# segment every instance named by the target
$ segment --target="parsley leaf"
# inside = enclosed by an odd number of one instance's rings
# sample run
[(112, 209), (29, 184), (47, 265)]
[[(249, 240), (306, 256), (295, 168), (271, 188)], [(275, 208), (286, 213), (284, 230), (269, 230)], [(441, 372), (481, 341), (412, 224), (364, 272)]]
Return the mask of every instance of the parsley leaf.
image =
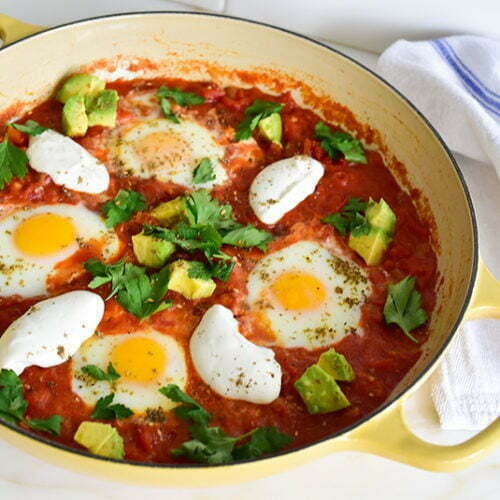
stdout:
[(161, 97), (160, 100), (160, 106), (164, 114), (165, 118), (166, 118), (174, 123), (180, 123), (180, 121), (176, 115), (172, 111), (170, 102), (165, 97)]
[(6, 137), (0, 144), (0, 189), (3, 189), (6, 184), (7, 184), (15, 177), (22, 179), (28, 171), (27, 167), (28, 159), (25, 151), (11, 144)]
[(214, 226), (216, 229), (231, 228), (238, 225), (232, 218), (232, 206), (228, 204), (222, 205), (216, 199), (212, 198), (209, 192), (205, 189), (200, 189), (185, 197), (185, 202), (187, 210), (187, 216), (189, 224), (206, 224)]
[(321, 139), (321, 146), (326, 152), (330, 158), (338, 159), (343, 155), (347, 161), (366, 164), (367, 162), (362, 143), (351, 135), (345, 132), (339, 131), (333, 132), (324, 122), (319, 122), (315, 127), (315, 138)]
[[(181, 444), (179, 448), (171, 450), (174, 456), (184, 456), (189, 458), (194, 462), (210, 464), (219, 464), (226, 463), (241, 459), (255, 458), (267, 453), (271, 453), (279, 450), (292, 441), (292, 437), (279, 432), (275, 427), (260, 427), (242, 435), (234, 437), (227, 434), (219, 427), (207, 426), (212, 416), (195, 401), (174, 384), (171, 384), (158, 390), (172, 401), (183, 403), (172, 410), (179, 418), (192, 422), (189, 428), (192, 439)], [(236, 446), (237, 442), (251, 438), (246, 444)]]
[(188, 272), (188, 277), (208, 280), (214, 277), (226, 282), (228, 279), (235, 265), (234, 261), (230, 260), (225, 262), (220, 261), (210, 262), (206, 264), (196, 261), (191, 262)]
[(120, 189), (114, 199), (107, 202), (103, 205), (102, 210), (106, 217), (105, 223), (107, 227), (114, 227), (121, 222), (128, 221), (134, 214), (147, 208), (146, 198), (141, 193), (131, 190), (124, 190)]
[(13, 424), (17, 424), (22, 420), (27, 408), (27, 403), (24, 397), (24, 390), (23, 385), (20, 379), (13, 370), (7, 369), (2, 369), (0, 372), (0, 417)]
[(247, 225), (232, 230), (224, 235), (222, 240), (223, 244), (227, 244), (243, 248), (256, 247), (264, 251), (267, 251), (267, 245), (272, 239), (272, 235), (268, 232), (264, 230), (260, 230), (251, 225)]
[(83, 366), (81, 371), (98, 381), (106, 381), (113, 382), (120, 378), (120, 374), (116, 371), (111, 362), (109, 362), (106, 372), (97, 366), (92, 364)]
[(321, 219), (321, 222), (327, 223), (335, 227), (344, 237), (347, 233), (352, 232), (356, 236), (369, 233), (370, 227), (365, 217), (361, 212), (365, 211), (368, 205), (359, 198), (350, 198), (340, 212), (335, 213), (328, 215)]
[(415, 277), (411, 276), (407, 276), (397, 284), (388, 284), (388, 293), (384, 309), (384, 318), (387, 324), (396, 323), (413, 342), (419, 342), (410, 332), (423, 324), (427, 320), (428, 316), (425, 310), (421, 308), (421, 294), (415, 290)]
[(37, 122), (32, 120), (28, 120), (23, 124), (11, 123), (10, 125), (15, 129), (31, 136), (39, 135), (48, 129), (47, 127), (43, 127)]
[(191, 92), (186, 92), (176, 87), (172, 88), (161, 86), (158, 90), (157, 95), (158, 97), (169, 98), (173, 100), (177, 104), (180, 106), (188, 106), (201, 104), (205, 102), (205, 98), (195, 93)]
[(131, 416), (134, 413), (129, 408), (122, 404), (111, 404), (114, 398), (114, 393), (110, 393), (110, 394), (104, 397), (100, 398), (97, 402), (94, 410), (90, 418), (104, 420), (123, 419)]
[(211, 417), (210, 413), (208, 412), (192, 398), (185, 393), (175, 384), (170, 384), (159, 389), (159, 392), (171, 400), (181, 404), (173, 409), (173, 411), (177, 417), (183, 420), (190, 420), (199, 424), (208, 424)]
[(283, 104), (275, 102), (261, 100), (257, 99), (244, 111), (245, 117), (238, 125), (237, 124), (235, 137), (236, 141), (248, 139), (252, 136), (252, 133), (258, 125), (260, 121), (274, 113), (278, 113), (283, 109)]
[(173, 301), (163, 299), (168, 289), (169, 274), (166, 267), (155, 274), (147, 275), (145, 268), (121, 261), (114, 264), (105, 264), (93, 258), (84, 263), (84, 268), (95, 277), (89, 284), (89, 288), (94, 289), (106, 283), (111, 283), (111, 292), (107, 299), (117, 294), (117, 301), (127, 310), (140, 319), (146, 318), (171, 306)]
[(214, 172), (210, 158), (203, 158), (195, 169), (193, 175), (193, 184), (202, 184), (216, 179), (216, 176)]
[(25, 422), (29, 427), (35, 430), (47, 432), (56, 435), (60, 435), (61, 425), (63, 421), (63, 417), (59, 415), (54, 415), (46, 419), (27, 419)]

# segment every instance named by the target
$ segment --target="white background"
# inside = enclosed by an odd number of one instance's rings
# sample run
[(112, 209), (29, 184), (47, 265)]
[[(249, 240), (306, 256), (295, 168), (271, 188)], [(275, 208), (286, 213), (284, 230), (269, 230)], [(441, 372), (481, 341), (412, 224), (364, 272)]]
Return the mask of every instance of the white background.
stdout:
[[(4, 443), (0, 442), (0, 496), (2, 500), (36, 498), (41, 500), (64, 499), (110, 499), (147, 498), (151, 500), (170, 498), (179, 499), (228, 499), (249, 500), (273, 498), (294, 499), (412, 499), (472, 499), (491, 500), (500, 498), (500, 451), (461, 473), (446, 474), (425, 472), (377, 457), (353, 452), (337, 453), (276, 476), (240, 485), (198, 490), (186, 490), (128, 486), (85, 477), (44, 463)], [(500, 37), (500, 2), (496, 0), (423, 0), (415, 1), (393, 0), (211, 0), (190, 0), (185, 3), (210, 7), (219, 12), (265, 21), (320, 38), (338, 47), (338, 43), (354, 46), (363, 50), (342, 49), (371, 67), (376, 63), (376, 53), (398, 38), (414, 39), (460, 33), (474, 33)], [(82, 18), (118, 12), (156, 10), (192, 10), (187, 5), (160, 0), (0, 0), (0, 11), (28, 22), (49, 26)], [(429, 397), (429, 382), (407, 402), (407, 417), (418, 434), (436, 442), (455, 442), (465, 439), (470, 433), (457, 431), (441, 431)], [(488, 169), (478, 165), (465, 173), (476, 200), (489, 208), (480, 214), (479, 226), (490, 227), (495, 221), (488, 218), (488, 212), (499, 213), (498, 180)], [(500, 268), (498, 257), (491, 267)], [(494, 253), (495, 236), (489, 254)]]

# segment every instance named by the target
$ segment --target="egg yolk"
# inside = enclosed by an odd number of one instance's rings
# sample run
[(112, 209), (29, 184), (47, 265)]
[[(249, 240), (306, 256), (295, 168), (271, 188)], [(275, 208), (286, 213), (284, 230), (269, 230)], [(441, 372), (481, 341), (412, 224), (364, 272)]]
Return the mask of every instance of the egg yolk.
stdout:
[(135, 337), (126, 340), (117, 345), (113, 350), (111, 354), (111, 361), (115, 369), (120, 375), (122, 379), (138, 382), (150, 382), (158, 378), (163, 372), (167, 363), (166, 355), (161, 345), (154, 340), (142, 337)]
[(152, 169), (168, 167), (172, 168), (187, 158), (191, 156), (191, 148), (188, 142), (178, 134), (170, 132), (152, 132), (143, 138), (135, 144), (135, 153), (140, 158), (145, 168)]
[(326, 289), (322, 282), (314, 276), (300, 271), (292, 271), (281, 274), (271, 286), (272, 292), (282, 307), (289, 310), (309, 310), (318, 307), (326, 298), (327, 294)]
[(62, 250), (74, 242), (76, 238), (77, 232), (72, 220), (67, 217), (52, 213), (46, 213), (44, 214), (37, 214), (22, 221), (17, 227), (14, 234), (14, 241), (17, 248), (27, 255), (41, 257), (50, 255)]

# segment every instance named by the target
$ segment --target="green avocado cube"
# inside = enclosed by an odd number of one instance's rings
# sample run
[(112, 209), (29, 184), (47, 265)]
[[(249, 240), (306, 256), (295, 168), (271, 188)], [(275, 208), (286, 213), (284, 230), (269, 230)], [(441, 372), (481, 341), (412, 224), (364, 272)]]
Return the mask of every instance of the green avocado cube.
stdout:
[(282, 131), (282, 121), (280, 113), (272, 113), (271, 115), (259, 121), (258, 127), (263, 136), (274, 143), (281, 145)]
[(382, 260), (383, 255), (390, 243), (391, 239), (384, 230), (371, 226), (368, 234), (364, 234), (356, 235), (352, 233), (349, 235), (348, 246), (360, 255), (365, 261), (367, 265), (378, 265)]
[(184, 197), (178, 197), (174, 199), (167, 202), (162, 203), (158, 205), (151, 211), (151, 215), (157, 219), (163, 226), (169, 227), (177, 223), (182, 221), (185, 217), (186, 211), (186, 205), (185, 207)]
[(336, 380), (351, 382), (355, 379), (355, 374), (352, 367), (343, 355), (338, 353), (333, 348), (323, 353), (322, 353), (317, 364), (321, 368), (329, 374)]
[(194, 278), (189, 276), (189, 271), (191, 266), (191, 262), (184, 260), (176, 260), (169, 265), (170, 278), (169, 278), (168, 289), (179, 293), (188, 299), (196, 299), (205, 298), (211, 296), (215, 290), (217, 284), (211, 279)]
[(139, 263), (148, 267), (157, 268), (162, 267), (170, 256), (174, 253), (176, 248), (173, 243), (160, 239), (150, 235), (146, 235), (142, 232), (132, 236), (133, 251)]
[(85, 111), (84, 98), (80, 95), (74, 95), (68, 99), (64, 105), (62, 112), (62, 128), (65, 135), (72, 137), (81, 137), (86, 134), (88, 127), (88, 119)]
[(94, 126), (99, 125), (105, 127), (114, 127), (116, 123), (117, 110), (117, 106), (119, 98), (118, 94), (116, 90), (103, 90), (89, 99), (86, 99), (86, 108), (88, 119), (88, 126)]
[(396, 215), (385, 201), (382, 197), (377, 204), (372, 200), (369, 201), (366, 211), (366, 217), (371, 226), (381, 229), (390, 236), (393, 234), (396, 223)]
[(85, 421), (80, 424), (74, 437), (74, 439), (77, 443), (86, 448), (93, 454), (109, 458), (119, 459), (123, 459), (124, 455), (124, 446), (123, 439), (115, 428), (108, 424)]
[(66, 103), (70, 97), (76, 95), (85, 96), (89, 94), (94, 94), (104, 89), (105, 87), (105, 82), (94, 75), (88, 74), (77, 74), (68, 78), (62, 86), (56, 95), (56, 99), (62, 103)]
[(309, 367), (295, 383), (294, 385), (307, 407), (310, 414), (319, 414), (333, 412), (348, 407), (350, 403), (333, 377), (319, 366), (315, 364)]

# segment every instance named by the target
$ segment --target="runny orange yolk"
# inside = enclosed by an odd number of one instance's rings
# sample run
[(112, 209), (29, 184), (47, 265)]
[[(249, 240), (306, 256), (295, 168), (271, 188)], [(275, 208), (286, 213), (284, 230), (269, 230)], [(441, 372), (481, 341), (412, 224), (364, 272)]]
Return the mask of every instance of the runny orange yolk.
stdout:
[(111, 362), (116, 370), (120, 375), (122, 379), (138, 382), (150, 382), (158, 378), (164, 371), (167, 361), (165, 351), (159, 343), (151, 339), (140, 337), (135, 337), (126, 340), (117, 345), (113, 350), (111, 354)]
[(173, 168), (183, 160), (191, 156), (191, 148), (188, 142), (178, 134), (171, 132), (152, 132), (143, 138), (135, 144), (135, 153), (141, 160), (142, 165), (146, 168), (165, 168), (165, 166)]
[(14, 241), (17, 248), (26, 255), (40, 257), (48, 256), (58, 252), (75, 242), (77, 232), (74, 224), (71, 218), (52, 213), (44, 213), (35, 215), (24, 220), (16, 227), (14, 234)]
[(326, 299), (327, 293), (326, 289), (322, 282), (314, 276), (300, 271), (290, 271), (282, 274), (275, 280), (271, 286), (272, 292), (282, 307), (288, 310), (308, 310), (316, 308)]

